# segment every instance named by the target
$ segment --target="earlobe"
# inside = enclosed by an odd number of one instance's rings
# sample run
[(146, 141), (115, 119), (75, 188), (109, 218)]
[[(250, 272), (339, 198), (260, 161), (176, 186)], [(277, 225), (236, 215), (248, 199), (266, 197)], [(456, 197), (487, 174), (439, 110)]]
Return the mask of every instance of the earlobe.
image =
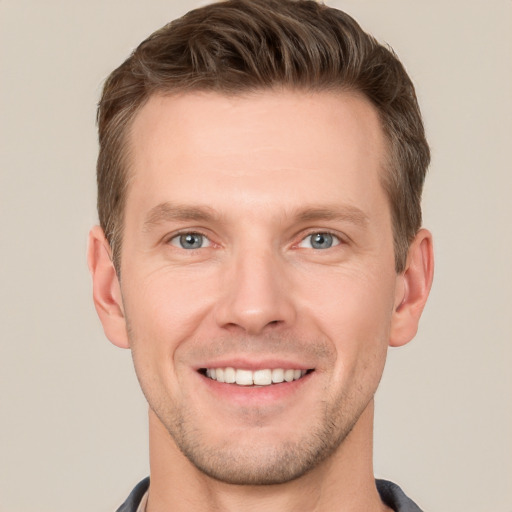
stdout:
[(416, 334), (420, 318), (431, 288), (433, 277), (434, 262), (432, 238), (431, 233), (425, 229), (420, 229), (410, 246), (405, 271), (398, 277), (396, 291), (395, 309), (393, 313), (389, 345), (396, 347), (401, 346), (409, 342)]
[(129, 344), (121, 292), (119, 281), (112, 261), (110, 247), (104, 235), (103, 230), (98, 226), (94, 226), (89, 233), (88, 256), (87, 260), (93, 283), (93, 298), (95, 307), (107, 338), (115, 345), (122, 348), (129, 348)]

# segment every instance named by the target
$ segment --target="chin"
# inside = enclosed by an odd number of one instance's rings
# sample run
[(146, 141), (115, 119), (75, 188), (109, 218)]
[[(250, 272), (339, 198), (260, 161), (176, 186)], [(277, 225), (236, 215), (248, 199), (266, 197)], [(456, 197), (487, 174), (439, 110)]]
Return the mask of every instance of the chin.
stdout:
[(238, 435), (231, 435), (224, 441), (212, 442), (204, 432), (184, 431), (182, 422), (179, 428), (169, 431), (176, 445), (194, 467), (202, 473), (220, 482), (237, 485), (270, 485), (283, 484), (298, 479), (323, 463), (337, 450), (351, 430), (352, 424), (341, 429), (336, 425), (325, 423), (315, 428), (310, 428), (301, 433), (294, 430), (286, 439), (281, 435), (273, 436), (268, 431), (266, 436), (256, 430), (254, 435), (248, 436), (242, 432)]
[(237, 485), (273, 485), (286, 483), (301, 477), (320, 463), (330, 454), (328, 450), (312, 452), (303, 449), (295, 444), (288, 443), (277, 448), (268, 447), (255, 450), (229, 449), (222, 451), (208, 452), (196, 450), (183, 453), (195, 467), (204, 474), (220, 482)]

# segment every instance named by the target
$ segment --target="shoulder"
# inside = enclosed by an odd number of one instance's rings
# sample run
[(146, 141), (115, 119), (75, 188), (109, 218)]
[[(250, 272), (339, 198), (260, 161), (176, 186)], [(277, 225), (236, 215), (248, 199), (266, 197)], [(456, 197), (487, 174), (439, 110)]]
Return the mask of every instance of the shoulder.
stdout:
[(418, 505), (408, 498), (399, 486), (389, 481), (376, 479), (377, 488), (383, 502), (390, 507), (396, 512), (422, 512)]
[(116, 512), (136, 512), (142, 498), (147, 491), (149, 487), (149, 476), (136, 485), (124, 503), (118, 508)]

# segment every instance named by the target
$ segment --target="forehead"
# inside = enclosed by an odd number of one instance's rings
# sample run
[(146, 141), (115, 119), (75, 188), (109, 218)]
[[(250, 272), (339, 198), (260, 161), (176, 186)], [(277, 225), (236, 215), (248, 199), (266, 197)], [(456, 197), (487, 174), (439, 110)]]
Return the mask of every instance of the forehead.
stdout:
[(357, 191), (364, 203), (365, 191), (380, 182), (379, 177), (385, 159), (386, 145), (375, 108), (363, 96), (346, 92), (302, 92), (286, 91), (267, 91), (235, 96), (204, 92), (152, 96), (135, 117), (129, 134), (130, 164), (130, 179), (127, 204), (135, 202), (137, 207), (149, 208), (160, 202), (172, 200), (178, 195), (180, 200), (191, 201), (200, 197), (207, 203), (230, 202), (234, 204), (233, 195), (247, 203), (258, 198), (262, 204), (300, 202), (315, 192), (323, 195), (327, 203), (343, 199), (338, 195), (344, 191), (346, 200)]

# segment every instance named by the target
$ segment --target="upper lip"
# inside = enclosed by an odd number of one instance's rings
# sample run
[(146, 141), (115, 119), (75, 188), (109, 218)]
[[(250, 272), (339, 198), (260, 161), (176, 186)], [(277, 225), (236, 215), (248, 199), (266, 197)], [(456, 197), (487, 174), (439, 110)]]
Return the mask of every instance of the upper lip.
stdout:
[(289, 359), (271, 358), (259, 359), (253, 358), (225, 358), (208, 361), (195, 366), (195, 370), (218, 368), (225, 368), (229, 367), (254, 371), (265, 369), (295, 369), (306, 370), (313, 369), (314, 365), (305, 364), (304, 362), (296, 362)]

